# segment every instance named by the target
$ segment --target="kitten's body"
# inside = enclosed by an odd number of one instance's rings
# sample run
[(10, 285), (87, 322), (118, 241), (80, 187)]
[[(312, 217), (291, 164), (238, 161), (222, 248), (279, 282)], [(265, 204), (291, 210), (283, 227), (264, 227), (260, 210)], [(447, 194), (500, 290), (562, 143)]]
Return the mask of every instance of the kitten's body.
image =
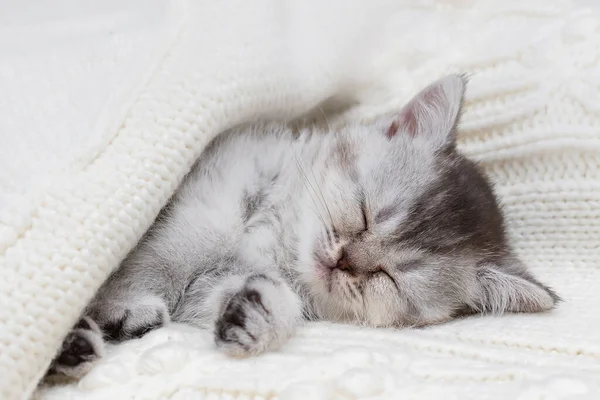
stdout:
[[(456, 151), (453, 141), (465, 83), (454, 75), (431, 85), (415, 98), (401, 113), (372, 124), (352, 124), (337, 132), (301, 131), (298, 135), (283, 124), (260, 124), (237, 128), (218, 137), (208, 147), (146, 236), (103, 286), (86, 312), (108, 339), (118, 341), (135, 337), (170, 320), (214, 329), (217, 346), (234, 355), (254, 354), (280, 346), (304, 317), (355, 322), (376, 326), (418, 326), (442, 322), (461, 314), (477, 312), (531, 312), (551, 309), (558, 297), (532, 277), (512, 253), (505, 236), (503, 220), (491, 188), (478, 168)], [(79, 376), (90, 355), (100, 352), (101, 342), (87, 339), (86, 352), (72, 348), (74, 330), (54, 365), (57, 371)]]
[(307, 135), (296, 139), (284, 125), (272, 123), (239, 128), (221, 135), (211, 143), (147, 235), (130, 255), (99, 294), (100, 300), (117, 298), (125, 292), (138, 300), (141, 293), (153, 294), (165, 300), (173, 320), (209, 327), (213, 317), (211, 307), (205, 307), (205, 299), (212, 290), (219, 287), (227, 277), (261, 272), (278, 274), (291, 284), (298, 259), (298, 242), (308, 240), (299, 223), (313, 218), (301, 205), (306, 199), (305, 181), (301, 179), (298, 164), (318, 156), (323, 139), (317, 135)]

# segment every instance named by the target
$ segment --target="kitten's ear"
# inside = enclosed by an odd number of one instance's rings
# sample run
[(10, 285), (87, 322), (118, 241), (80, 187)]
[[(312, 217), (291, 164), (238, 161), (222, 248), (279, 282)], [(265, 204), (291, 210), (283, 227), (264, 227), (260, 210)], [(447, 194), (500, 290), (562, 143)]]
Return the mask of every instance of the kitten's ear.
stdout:
[(416, 95), (401, 111), (388, 128), (386, 133), (389, 138), (399, 135), (409, 135), (415, 137), (421, 137), (427, 140), (437, 149), (454, 145), (456, 138), (455, 128), (459, 120), (466, 84), (466, 77), (459, 75), (449, 75), (433, 83)]
[(536, 280), (517, 259), (510, 266), (491, 265), (482, 266), (477, 272), (477, 296), (475, 310), (479, 312), (502, 313), (506, 312), (525, 313), (541, 312), (552, 309), (561, 299), (553, 291)]

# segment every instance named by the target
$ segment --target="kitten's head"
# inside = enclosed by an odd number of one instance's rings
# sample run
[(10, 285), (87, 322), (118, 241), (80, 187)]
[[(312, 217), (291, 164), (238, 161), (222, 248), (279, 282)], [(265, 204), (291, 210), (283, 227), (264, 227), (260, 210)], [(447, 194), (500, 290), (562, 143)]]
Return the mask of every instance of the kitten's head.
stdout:
[(308, 185), (319, 219), (319, 229), (311, 248), (311, 258), (301, 276), (308, 285), (316, 311), (321, 317), (337, 320), (349, 320), (376, 326), (419, 326), (441, 322), (465, 313), (537, 312), (552, 309), (559, 299), (551, 290), (536, 280), (516, 257), (508, 245), (502, 215), (489, 182), (480, 168), (456, 151), (456, 131), (465, 89), (465, 78), (454, 75), (437, 81), (422, 91), (398, 113), (370, 125), (349, 127), (335, 134), (325, 144), (326, 161), (321, 175), (315, 176), (315, 185)]

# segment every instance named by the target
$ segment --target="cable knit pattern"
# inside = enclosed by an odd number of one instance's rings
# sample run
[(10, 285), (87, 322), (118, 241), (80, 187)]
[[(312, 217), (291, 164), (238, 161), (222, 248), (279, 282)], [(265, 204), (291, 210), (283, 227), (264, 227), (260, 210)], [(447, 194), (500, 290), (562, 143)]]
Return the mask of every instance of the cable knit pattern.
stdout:
[[(249, 360), (232, 360), (214, 351), (210, 334), (184, 326), (171, 326), (109, 349), (107, 357), (78, 384), (39, 388), (34, 398), (253, 399), (396, 399), (400, 398), (489, 399), (600, 399), (600, 317), (597, 311), (600, 297), (600, 11), (586, 8), (585, 1), (462, 0), (405, 2), (386, 12), (381, 47), (367, 58), (373, 62), (349, 70), (347, 63), (367, 57), (362, 51), (354, 60), (345, 50), (358, 50), (365, 31), (354, 22), (335, 39), (326, 27), (380, 6), (375, 1), (351, 14), (305, 2), (289, 2), (282, 8), (267, 0), (167, 3), (173, 13), (160, 35), (162, 48), (146, 51), (146, 63), (134, 66), (144, 79), (122, 96), (111, 114), (115, 133), (87, 152), (51, 186), (36, 187), (36, 196), (21, 195), (28, 212), (2, 214), (0, 297), (0, 354), (1, 398), (14, 399), (30, 393), (70, 325), (95, 290), (146, 229), (211, 135), (239, 121), (261, 115), (294, 116), (350, 86), (348, 75), (362, 73), (363, 84), (353, 86), (359, 104), (338, 118), (368, 117), (397, 108), (426, 83), (450, 71), (465, 71), (472, 74), (460, 137), (462, 150), (482, 162), (496, 182), (516, 249), (541, 279), (554, 287), (566, 299), (554, 313), (470, 318), (422, 330), (375, 330), (323, 323), (308, 324), (280, 351)], [(317, 49), (288, 40), (289, 14), (311, 16), (309, 10), (320, 10), (312, 19), (316, 30), (305, 32)], [(239, 31), (246, 33), (243, 44), (225, 21), (233, 18)]]

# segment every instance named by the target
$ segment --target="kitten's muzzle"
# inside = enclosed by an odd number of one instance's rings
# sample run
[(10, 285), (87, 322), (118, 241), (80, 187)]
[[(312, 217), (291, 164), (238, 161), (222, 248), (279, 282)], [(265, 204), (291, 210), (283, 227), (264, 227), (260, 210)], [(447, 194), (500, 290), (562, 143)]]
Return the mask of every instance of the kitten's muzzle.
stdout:
[(348, 255), (345, 249), (343, 249), (339, 258), (334, 268), (352, 274), (354, 270), (348, 260)]

